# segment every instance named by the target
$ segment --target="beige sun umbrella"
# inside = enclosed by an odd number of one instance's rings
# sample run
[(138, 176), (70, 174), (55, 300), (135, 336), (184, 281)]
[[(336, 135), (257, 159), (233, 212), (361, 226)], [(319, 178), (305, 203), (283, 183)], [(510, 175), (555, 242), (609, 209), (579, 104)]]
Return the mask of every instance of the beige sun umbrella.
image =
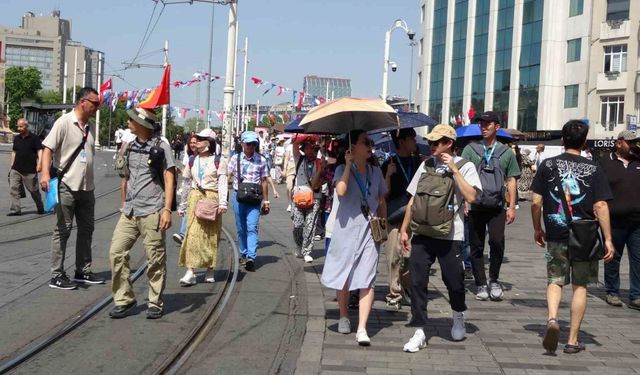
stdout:
[(343, 134), (358, 129), (368, 131), (387, 128), (399, 127), (399, 121), (396, 111), (390, 106), (380, 99), (368, 99), (360, 98), (344, 97), (336, 100), (325, 103), (310, 110), (301, 121), (300, 126), (304, 128), (306, 133), (335, 134)]

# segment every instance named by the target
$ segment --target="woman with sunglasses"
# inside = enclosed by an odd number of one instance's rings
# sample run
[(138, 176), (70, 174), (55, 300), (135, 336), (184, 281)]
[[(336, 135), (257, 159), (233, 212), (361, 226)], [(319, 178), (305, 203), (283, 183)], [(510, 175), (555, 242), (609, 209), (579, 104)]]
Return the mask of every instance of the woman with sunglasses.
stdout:
[(345, 164), (336, 168), (334, 180), (335, 188), (334, 199), (338, 200), (336, 216), (332, 234), (332, 240), (328, 249), (321, 281), (324, 286), (337, 290), (337, 297), (340, 313), (338, 328), (339, 333), (347, 334), (351, 332), (351, 325), (348, 314), (349, 291), (360, 290), (359, 316), (356, 340), (360, 345), (370, 345), (370, 339), (367, 334), (366, 325), (372, 306), (374, 298), (373, 288), (375, 281), (380, 247), (380, 243), (374, 242), (369, 223), (369, 216), (386, 217), (386, 205), (385, 201), (386, 185), (380, 168), (373, 164), (372, 143), (364, 130), (354, 130), (349, 135), (350, 147), (345, 156)]
[[(190, 167), (185, 168), (183, 175), (185, 182), (183, 188), (180, 212), (186, 212), (187, 228), (180, 251), (179, 260), (179, 266), (187, 267), (186, 274), (179, 280), (182, 286), (196, 285), (195, 268), (207, 268), (204, 281), (208, 283), (214, 283), (214, 276), (213, 269), (216, 265), (222, 220), (221, 215), (227, 211), (227, 192), (228, 188), (226, 171), (218, 168), (215, 162), (215, 148), (216, 144), (213, 138), (213, 131), (207, 128), (196, 135), (198, 153)], [(213, 221), (197, 218), (195, 214), (196, 205), (200, 199), (209, 199), (218, 203), (217, 216)]]

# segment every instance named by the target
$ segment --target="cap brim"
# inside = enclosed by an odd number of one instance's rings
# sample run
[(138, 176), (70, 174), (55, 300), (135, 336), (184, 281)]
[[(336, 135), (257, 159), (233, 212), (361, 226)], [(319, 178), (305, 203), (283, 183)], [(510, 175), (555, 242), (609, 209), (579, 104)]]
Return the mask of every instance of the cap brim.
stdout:
[(423, 138), (429, 141), (437, 141), (445, 137), (445, 136), (441, 134), (430, 133), (423, 137)]
[(138, 116), (138, 114), (132, 109), (130, 109), (126, 111), (126, 112), (129, 118), (136, 123), (148, 129), (153, 130), (154, 130), (154, 128), (152, 124), (146, 123), (141, 120)]

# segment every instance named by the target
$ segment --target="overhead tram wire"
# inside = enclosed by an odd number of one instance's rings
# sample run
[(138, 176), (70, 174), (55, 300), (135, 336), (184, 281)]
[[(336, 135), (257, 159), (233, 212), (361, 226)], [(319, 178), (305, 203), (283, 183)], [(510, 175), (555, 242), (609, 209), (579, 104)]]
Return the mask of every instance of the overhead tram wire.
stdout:
[[(158, 0), (154, 0), (155, 4), (150, 17), (146, 26), (144, 34), (142, 38), (141, 43), (135, 56), (131, 61), (133, 62), (136, 60), (143, 48), (145, 39), (146, 39), (149, 28), (150, 27), (158, 4)], [(164, 8), (164, 3), (163, 6)]]

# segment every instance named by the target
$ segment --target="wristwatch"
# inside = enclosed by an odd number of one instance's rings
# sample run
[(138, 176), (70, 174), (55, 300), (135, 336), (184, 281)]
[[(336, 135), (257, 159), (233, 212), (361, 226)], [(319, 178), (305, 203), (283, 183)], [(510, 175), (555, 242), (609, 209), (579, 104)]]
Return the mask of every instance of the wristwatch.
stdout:
[(270, 201), (266, 200), (262, 202), (264, 203), (262, 204), (270, 204)]

